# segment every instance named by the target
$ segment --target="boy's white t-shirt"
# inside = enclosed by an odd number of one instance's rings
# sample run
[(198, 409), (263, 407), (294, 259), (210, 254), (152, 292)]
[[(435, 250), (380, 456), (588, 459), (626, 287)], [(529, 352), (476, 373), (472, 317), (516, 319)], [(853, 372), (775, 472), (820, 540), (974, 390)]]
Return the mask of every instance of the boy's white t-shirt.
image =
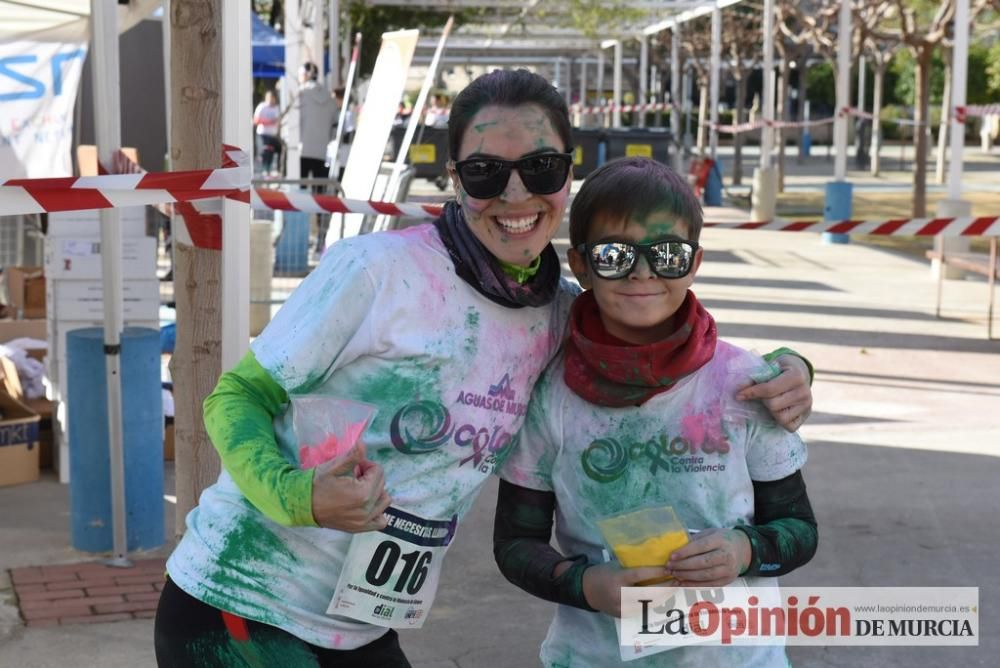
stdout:
[[(363, 437), (369, 458), (385, 468), (385, 486), (395, 506), (429, 519), (461, 518), (474, 501), (481, 486), (511, 449), (524, 417), (531, 388), (558, 349), (573, 295), (571, 286), (564, 281), (554, 302), (544, 307), (506, 308), (491, 302), (455, 274), (451, 260), (433, 225), (423, 225), (403, 231), (360, 236), (335, 243), (251, 347), (258, 361), (289, 394), (322, 394), (374, 404), (379, 410)], [(352, 534), (324, 528), (284, 527), (269, 520), (252, 506), (225, 471), (187, 518), (187, 532), (167, 564), (170, 577), (184, 590), (208, 604), (286, 630), (313, 645), (352, 650), (385, 634), (386, 628), (326, 615)], [(274, 421), (279, 448), (287, 459), (298, 465), (298, 443), (292, 429), (292, 407)]]
[[(778, 426), (759, 403), (738, 402), (733, 395), (763, 363), (759, 357), (720, 340), (711, 362), (639, 407), (613, 408), (592, 405), (572, 392), (564, 382), (562, 356), (547, 370), (535, 389), (518, 446), (499, 471), (503, 479), (526, 488), (554, 492), (557, 498), (555, 535), (563, 555), (586, 555), (590, 562), (601, 563), (606, 547), (596, 522), (603, 517), (646, 506), (671, 505), (687, 529), (728, 528), (753, 521), (754, 497), (752, 481), (773, 481), (789, 476), (805, 464), (807, 453), (802, 439)], [(614, 617), (560, 604), (540, 652), (544, 666), (566, 668), (618, 665), (621, 661)], [(635, 667), (786, 666), (783, 647), (683, 647), (627, 663)], [(757, 578), (746, 578), (752, 587)]]

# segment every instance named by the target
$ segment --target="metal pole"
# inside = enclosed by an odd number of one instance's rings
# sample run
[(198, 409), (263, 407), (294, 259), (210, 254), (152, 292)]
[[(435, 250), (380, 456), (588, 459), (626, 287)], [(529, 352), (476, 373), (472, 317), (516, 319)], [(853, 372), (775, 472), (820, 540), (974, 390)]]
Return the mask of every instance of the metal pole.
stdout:
[[(399, 179), (405, 165), (409, 147), (419, 124), (425, 102), (436, 78), (441, 57), (454, 22), (454, 16), (449, 16), (441, 35), (431, 63), (426, 72), (423, 84), (411, 112), (409, 121), (403, 138), (400, 144), (395, 163), (387, 185), (385, 201), (394, 202), (398, 193)], [(355, 64), (352, 58), (352, 77)], [(360, 32), (358, 38), (360, 45)]]
[(612, 118), (612, 124), (614, 128), (621, 128), (622, 83), (622, 44), (620, 40), (614, 41), (614, 71), (613, 78), (614, 100), (614, 106)]
[(952, 70), (952, 109), (950, 146), (951, 152), (948, 177), (948, 199), (959, 200), (962, 194), (963, 155), (965, 128), (965, 114), (968, 60), (969, 18), (969, 0), (956, 0), (956, 11), (954, 19), (954, 40)]
[[(588, 58), (585, 54), (580, 60), (580, 99), (579, 103), (581, 109), (586, 109), (589, 102), (588, 97), (587, 66), (588, 62)], [(586, 113), (581, 113), (578, 117), (577, 122), (580, 127), (587, 126), (588, 117)]]
[(721, 64), (721, 10), (717, 4), (712, 10), (711, 21), (710, 85), (710, 120), (709, 153), (713, 160), (717, 160), (718, 138), (718, 112), (720, 92)]
[[(339, 149), (344, 129), (344, 123), (347, 117), (355, 73), (358, 64), (362, 35), (358, 32), (355, 37), (346, 79), (343, 99), (333, 142), (331, 162), (329, 173), (330, 177), (336, 179), (339, 173)], [(414, 114), (418, 111), (414, 109)]]
[(605, 62), (604, 51), (603, 47), (598, 51), (597, 64), (597, 102), (600, 103), (604, 100), (604, 94), (605, 90), (604, 86), (605, 70)]
[[(770, 167), (773, 148), (773, 129), (768, 124), (774, 121), (775, 113), (774, 84), (774, 0), (765, 0), (764, 4), (762, 29), (764, 37), (763, 54), (763, 76), (762, 117), (765, 125), (762, 130), (760, 160), (760, 167), (765, 168)], [(844, 4), (848, 4), (845, 0)]]
[(331, 92), (337, 88), (341, 82), (340, 32), (340, 5), (339, 0), (329, 0), (328, 35), (330, 66), (330, 72), (328, 78), (328, 87)]
[(857, 108), (861, 111), (865, 111), (866, 75), (866, 59), (864, 55), (859, 56), (858, 69), (859, 67), (858, 75)]
[[(640, 43), (639, 76), (639, 93), (637, 101), (639, 105), (644, 105), (648, 103), (649, 99), (649, 39), (645, 36), (640, 34), (639, 39)], [(642, 128), (646, 126), (646, 115), (645, 111), (641, 110), (636, 113), (636, 126)]]
[[(113, 545), (113, 555), (107, 564), (118, 567), (128, 567), (132, 565), (127, 556), (127, 541), (121, 373), (121, 333), (123, 329), (123, 290), (121, 278), (122, 239), (120, 213), (117, 208), (101, 210), (101, 247), (104, 318), (104, 347), (106, 372)], [(121, 147), (119, 49), (117, 22), (117, 5), (115, 0), (91, 0), (92, 24), (92, 68), (95, 110), (94, 119), (99, 164), (111, 168), (113, 156)]]
[(848, 119), (844, 111), (850, 105), (849, 88), (851, 36), (851, 3), (842, 1), (839, 14), (836, 92), (836, 117), (834, 127), (835, 159), (835, 181), (845, 181), (847, 173), (847, 153)]
[[(223, 200), (222, 289), (222, 319), (221, 364), (223, 371), (234, 367), (249, 349), (250, 255), (250, 209), (247, 203), (227, 198)], [(246, 121), (252, 116), (251, 18), (242, 0), (224, 0), (222, 27), (222, 132), (224, 143), (251, 151), (252, 141), (251, 124)]]
[[(298, 95), (300, 87), (298, 79), (300, 67), (302, 63), (301, 55), (302, 35), (299, 14), (299, 0), (284, 0), (283, 7), (284, 12), (283, 19), (285, 39), (285, 73), (282, 80), (281, 95), (281, 108), (286, 109), (292, 105), (299, 106)], [(281, 124), (282, 134), (285, 141), (286, 161), (286, 178), (297, 179), (301, 176), (300, 158), (301, 154), (301, 134), (300, 111), (297, 107), (286, 114)]]
[(681, 82), (680, 53), (679, 45), (681, 37), (679, 24), (674, 24), (671, 33), (671, 93), (670, 128), (676, 142), (673, 164), (675, 171), (682, 172), (683, 152), (681, 148), (683, 144), (683, 135), (680, 126)]

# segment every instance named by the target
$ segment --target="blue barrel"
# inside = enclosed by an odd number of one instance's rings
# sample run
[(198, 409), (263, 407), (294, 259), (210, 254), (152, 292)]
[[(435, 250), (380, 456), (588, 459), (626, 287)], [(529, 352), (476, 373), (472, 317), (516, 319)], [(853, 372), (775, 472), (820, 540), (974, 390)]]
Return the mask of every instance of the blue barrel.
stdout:
[(723, 185), (721, 168), (719, 160), (714, 160), (705, 185), (703, 195), (704, 204), (707, 206), (722, 206)]
[[(86, 328), (67, 332), (67, 417), (69, 430), (71, 525), (71, 539), (74, 549), (90, 552), (105, 552), (113, 549), (113, 534), (106, 371), (102, 328)], [(125, 328), (121, 338), (121, 370), (127, 547), (129, 551), (155, 548), (165, 543), (164, 505), (163, 416), (160, 371), (160, 333), (154, 329)]]
[(277, 216), (282, 225), (275, 246), (275, 254), (274, 275), (282, 275), (305, 276), (309, 271), (308, 260), (309, 254), (310, 214), (296, 211), (276, 211)]
[[(852, 212), (852, 203), (853, 187), (851, 183), (846, 181), (835, 181), (826, 183), (824, 212), (823, 221), (829, 221), (846, 220), (851, 218)], [(849, 234), (823, 232), (822, 241), (829, 244), (848, 244), (850, 240)]]

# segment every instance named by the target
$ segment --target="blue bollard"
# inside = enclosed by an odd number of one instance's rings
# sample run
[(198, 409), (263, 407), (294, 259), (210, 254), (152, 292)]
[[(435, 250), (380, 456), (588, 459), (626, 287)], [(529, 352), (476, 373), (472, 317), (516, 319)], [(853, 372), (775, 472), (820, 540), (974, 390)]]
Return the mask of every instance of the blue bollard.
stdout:
[(803, 132), (802, 136), (801, 153), (802, 157), (810, 157), (811, 149), (811, 135), (807, 129)]
[[(102, 327), (71, 330), (67, 335), (67, 416), (69, 432), (71, 542), (75, 549), (90, 552), (110, 551), (114, 548), (111, 488), (106, 369)], [(127, 551), (157, 548), (165, 542), (162, 390), (160, 376), (160, 333), (154, 329), (126, 328), (121, 337), (122, 430), (125, 477), (125, 502)]]
[(718, 160), (716, 160), (709, 172), (703, 195), (704, 204), (707, 206), (722, 206), (722, 192), (723, 188), (721, 168)]
[(277, 216), (281, 223), (281, 230), (276, 242), (274, 272), (279, 274), (304, 275), (308, 273), (309, 237), (309, 220), (310, 214), (296, 211), (276, 211)]
[[(826, 183), (824, 212), (823, 221), (850, 220), (852, 213), (852, 201), (853, 185), (846, 181), (835, 181)], [(846, 244), (851, 240), (848, 234), (826, 232), (822, 234), (822, 243), (837, 244)]]
[(606, 138), (602, 138), (597, 146), (597, 168), (604, 164), (607, 160), (607, 143)]

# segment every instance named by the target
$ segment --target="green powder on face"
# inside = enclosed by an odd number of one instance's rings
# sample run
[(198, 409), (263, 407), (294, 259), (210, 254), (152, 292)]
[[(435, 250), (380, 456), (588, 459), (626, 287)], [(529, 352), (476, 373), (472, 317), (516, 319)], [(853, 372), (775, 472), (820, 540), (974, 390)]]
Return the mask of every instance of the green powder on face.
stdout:
[(482, 133), (488, 128), (499, 125), (499, 121), (490, 121), (488, 122), (480, 123), (473, 126), (474, 131), (478, 133)]

